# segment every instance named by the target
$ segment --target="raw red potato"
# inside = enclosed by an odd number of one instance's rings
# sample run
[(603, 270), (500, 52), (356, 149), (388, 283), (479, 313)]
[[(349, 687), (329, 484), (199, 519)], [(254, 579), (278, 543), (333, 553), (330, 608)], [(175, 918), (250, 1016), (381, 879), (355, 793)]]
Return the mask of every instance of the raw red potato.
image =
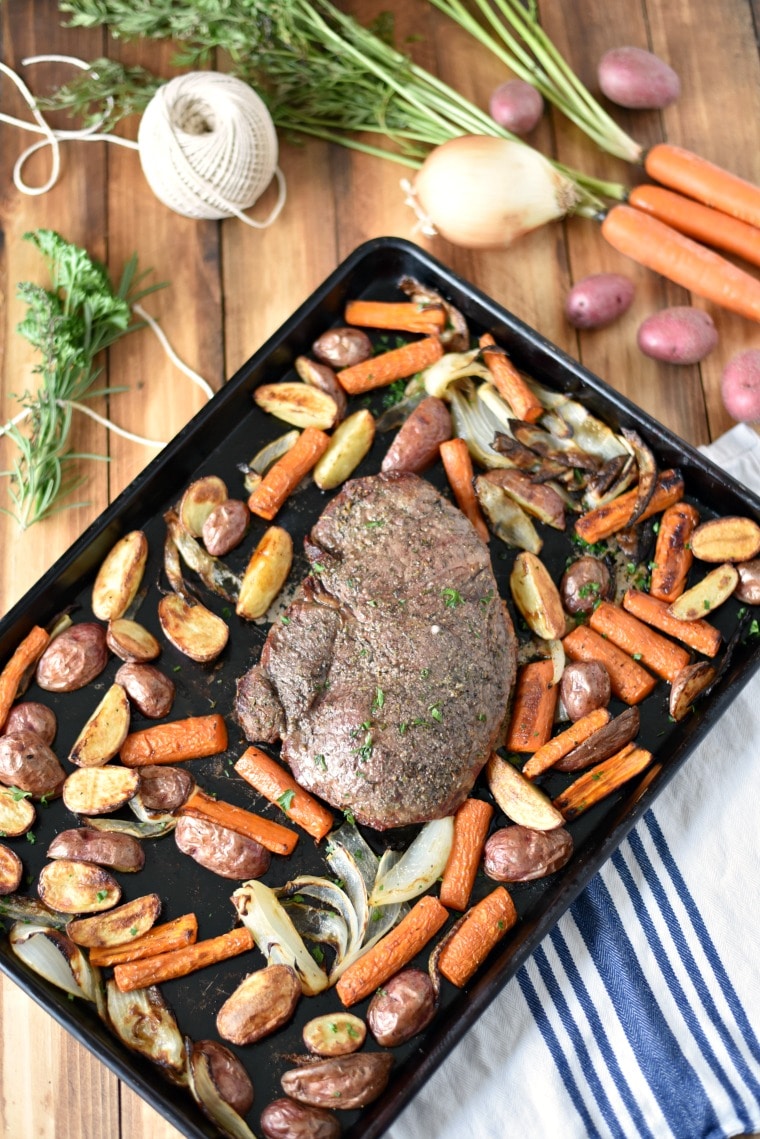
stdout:
[(675, 71), (656, 55), (635, 46), (623, 46), (608, 50), (602, 57), (598, 66), (598, 79), (600, 88), (604, 95), (617, 105), (631, 109), (662, 109), (673, 103), (680, 96), (680, 80)]
[(675, 306), (651, 315), (642, 322), (637, 333), (637, 345), (644, 354), (655, 359), (679, 365), (687, 365), (699, 363), (718, 345), (718, 334), (713, 321), (709, 314), (701, 310), (685, 306)]
[(635, 290), (633, 282), (619, 273), (601, 273), (591, 275), (577, 282), (569, 292), (565, 302), (565, 314), (570, 324), (579, 329), (596, 329), (608, 326), (629, 309), (633, 301)]
[(489, 103), (489, 112), (494, 121), (514, 134), (521, 136), (529, 133), (538, 123), (544, 111), (544, 101), (540, 93), (530, 84), (523, 80), (513, 79), (500, 84), (492, 93)]
[(723, 371), (721, 381), (721, 392), (725, 408), (732, 417), (741, 422), (755, 422), (760, 420), (760, 349), (748, 349), (732, 358), (726, 365)]

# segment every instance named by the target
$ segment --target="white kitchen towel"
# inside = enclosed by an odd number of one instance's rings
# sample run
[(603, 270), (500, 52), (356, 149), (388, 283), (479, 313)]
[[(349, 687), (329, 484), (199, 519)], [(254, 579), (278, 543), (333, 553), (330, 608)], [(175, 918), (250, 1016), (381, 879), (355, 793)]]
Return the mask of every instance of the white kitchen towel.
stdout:
[[(756, 675), (681, 768), (650, 809), (541, 945), (389, 1130), (388, 1139), (725, 1139), (760, 1129), (760, 705), (760, 675)], [(760, 492), (760, 437), (742, 424), (704, 450), (725, 472)]]

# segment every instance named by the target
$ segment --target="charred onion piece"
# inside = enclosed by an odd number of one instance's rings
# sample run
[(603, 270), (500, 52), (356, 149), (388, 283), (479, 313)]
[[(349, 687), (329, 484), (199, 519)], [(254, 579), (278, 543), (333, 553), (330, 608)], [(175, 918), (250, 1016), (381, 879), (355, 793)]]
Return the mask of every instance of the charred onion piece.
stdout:
[(627, 524), (629, 528), (635, 524), (649, 505), (657, 483), (658, 472), (655, 458), (651, 450), (634, 430), (623, 429), (622, 434), (631, 445), (638, 469), (638, 491), (633, 511)]

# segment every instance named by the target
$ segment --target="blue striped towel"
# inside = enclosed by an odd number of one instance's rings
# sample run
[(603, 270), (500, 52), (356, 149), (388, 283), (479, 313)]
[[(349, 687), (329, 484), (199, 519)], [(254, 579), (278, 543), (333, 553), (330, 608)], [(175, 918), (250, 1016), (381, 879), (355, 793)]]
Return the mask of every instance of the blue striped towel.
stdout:
[[(760, 1130), (760, 676), (756, 676), (674, 777), (653, 806), (518, 973), (389, 1130), (388, 1139), (710, 1139)], [(704, 450), (716, 463), (746, 485), (760, 491), (760, 437), (742, 424)]]

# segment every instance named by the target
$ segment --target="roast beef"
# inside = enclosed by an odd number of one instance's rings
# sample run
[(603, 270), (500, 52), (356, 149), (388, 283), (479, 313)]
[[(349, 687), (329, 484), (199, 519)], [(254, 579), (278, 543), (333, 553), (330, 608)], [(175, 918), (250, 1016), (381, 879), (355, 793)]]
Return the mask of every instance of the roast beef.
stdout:
[(369, 826), (384, 829), (450, 815), (463, 802), (493, 748), (502, 743), (516, 664), (515, 641), (511, 621), (499, 596), (487, 548), (463, 514), (426, 481), (416, 475), (391, 472), (348, 482), (322, 513), (305, 544), (311, 570), (281, 620), (272, 625), (259, 662), (238, 684), (236, 712), (248, 738), (256, 743), (282, 739), (282, 754), (300, 785)]

